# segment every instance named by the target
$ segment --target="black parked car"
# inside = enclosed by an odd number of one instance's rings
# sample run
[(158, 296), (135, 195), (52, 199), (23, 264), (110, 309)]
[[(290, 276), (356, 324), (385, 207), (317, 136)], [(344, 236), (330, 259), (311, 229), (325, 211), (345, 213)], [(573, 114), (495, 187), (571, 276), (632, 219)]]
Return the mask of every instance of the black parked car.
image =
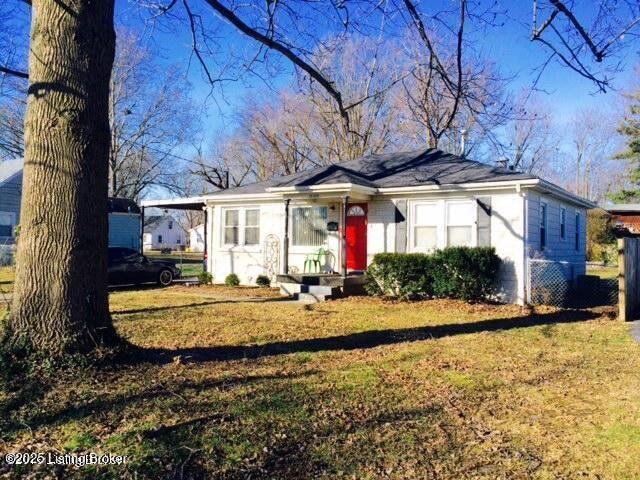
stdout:
[(161, 286), (167, 286), (171, 284), (175, 278), (179, 278), (181, 274), (181, 270), (175, 265), (175, 262), (168, 260), (153, 260), (149, 259), (135, 250), (126, 248), (110, 247), (108, 250), (108, 279), (109, 285), (125, 285), (145, 283), (156, 283)]

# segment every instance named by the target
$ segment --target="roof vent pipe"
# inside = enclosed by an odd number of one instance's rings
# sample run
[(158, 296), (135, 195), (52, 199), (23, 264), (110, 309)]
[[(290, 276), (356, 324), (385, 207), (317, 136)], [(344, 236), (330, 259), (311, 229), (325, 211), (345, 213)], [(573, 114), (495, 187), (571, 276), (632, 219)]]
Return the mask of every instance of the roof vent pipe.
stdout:
[(496, 167), (504, 169), (508, 169), (512, 170), (514, 168), (510, 168), (509, 161), (508, 157), (504, 156), (499, 158), (496, 162)]
[(460, 149), (459, 156), (464, 157), (466, 153), (466, 145), (465, 147), (466, 140), (467, 130), (463, 128), (463, 129), (460, 130)]

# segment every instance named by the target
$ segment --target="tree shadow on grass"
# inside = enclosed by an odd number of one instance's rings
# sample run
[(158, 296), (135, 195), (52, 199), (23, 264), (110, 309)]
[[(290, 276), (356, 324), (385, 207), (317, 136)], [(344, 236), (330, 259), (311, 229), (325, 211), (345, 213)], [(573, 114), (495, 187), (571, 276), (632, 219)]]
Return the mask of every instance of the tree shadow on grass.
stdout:
[(254, 298), (222, 299), (209, 301), (197, 302), (186, 304), (172, 305), (156, 307), (147, 307), (135, 309), (120, 310), (112, 311), (111, 315), (124, 315), (155, 312), (187, 308), (201, 307), (219, 304), (253, 303), (263, 303), (272, 302), (291, 301), (290, 297), (258, 297)]
[[(58, 410), (48, 410), (29, 417), (20, 422), (13, 421), (7, 414), (6, 422), (0, 421), (3, 433), (20, 430), (26, 427), (33, 430), (63, 421), (81, 420), (87, 417), (96, 416), (112, 411), (119, 411), (126, 407), (143, 402), (153, 402), (164, 399), (172, 398), (184, 404), (184, 398), (178, 393), (189, 389), (196, 390), (205, 390), (214, 389), (220, 391), (229, 390), (261, 382), (284, 381), (301, 378), (315, 374), (316, 371), (311, 370), (293, 374), (261, 375), (236, 376), (213, 380), (207, 380), (195, 382), (190, 380), (174, 383), (155, 385), (135, 393), (125, 393), (109, 397), (100, 397), (84, 403), (73, 404)], [(14, 403), (13, 408), (19, 406)], [(11, 409), (7, 408), (7, 412)]]
[(126, 363), (147, 362), (161, 364), (171, 362), (178, 355), (183, 361), (190, 362), (223, 361), (245, 359), (250, 359), (301, 352), (344, 351), (372, 348), (380, 346), (434, 339), (458, 335), (509, 330), (544, 325), (581, 322), (599, 318), (600, 314), (587, 310), (563, 310), (554, 312), (541, 314), (532, 313), (528, 316), (482, 320), (475, 322), (438, 325), (397, 329), (373, 330), (345, 335), (300, 340), (284, 341), (256, 345), (218, 346), (171, 349), (153, 348), (138, 348), (130, 350), (118, 360)]

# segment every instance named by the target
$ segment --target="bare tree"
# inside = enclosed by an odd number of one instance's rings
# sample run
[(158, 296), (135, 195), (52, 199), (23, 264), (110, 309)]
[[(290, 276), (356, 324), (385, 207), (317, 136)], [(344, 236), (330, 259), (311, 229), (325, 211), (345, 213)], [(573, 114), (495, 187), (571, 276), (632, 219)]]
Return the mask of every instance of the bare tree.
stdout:
[[(542, 65), (547, 65), (550, 60), (556, 60), (579, 75), (590, 80), (603, 92), (609, 87), (610, 81), (609, 75), (616, 73), (620, 68), (618, 57), (625, 47), (632, 44), (637, 39), (640, 26), (640, 3), (632, 0), (601, 0), (597, 2), (568, 2), (560, 0), (533, 0), (532, 40), (541, 43), (550, 52), (549, 59)], [(583, 7), (583, 18), (579, 18), (578, 11), (579, 4)]]
[(554, 173), (558, 159), (561, 137), (558, 133), (558, 127), (553, 118), (549, 107), (538, 97), (532, 97), (522, 94), (516, 104), (514, 111), (514, 116), (505, 127), (499, 141), (494, 144), (493, 153), (497, 159), (505, 158), (514, 169), (534, 174), (548, 176)]
[(0, 158), (4, 158), (8, 159), (22, 157), (24, 152), (24, 114), (25, 106), (24, 101), (20, 98), (5, 98), (0, 105)]
[[(251, 173), (241, 178), (264, 180), (276, 175), (291, 174), (311, 167), (354, 159), (367, 154), (383, 152), (399, 139), (396, 134), (399, 110), (391, 103), (392, 91), (398, 88), (400, 80), (405, 72), (391, 61), (391, 53), (397, 48), (394, 43), (368, 39), (355, 35), (327, 40), (312, 58), (315, 65), (334, 82), (348, 105), (349, 123), (345, 120), (330, 96), (315, 84), (300, 80), (270, 100), (256, 101), (248, 99), (239, 114), (240, 124), (231, 141), (226, 142), (218, 158), (232, 157), (236, 159), (235, 172)], [(243, 168), (238, 168), (238, 161), (243, 162)], [(230, 165), (230, 158), (226, 158), (225, 163)], [(220, 172), (217, 167), (212, 172)]]
[(118, 40), (110, 87), (110, 111), (111, 145), (109, 159), (110, 195), (136, 199), (151, 185), (171, 188), (176, 159), (172, 152), (193, 135), (196, 122), (195, 111), (190, 102), (188, 85), (177, 68), (160, 66), (153, 58), (151, 51), (145, 47), (142, 36), (134, 32), (121, 29), (118, 33)]
[(592, 199), (602, 201), (610, 190), (615, 187), (615, 182), (620, 178), (616, 175), (622, 173), (621, 166), (612, 160), (615, 149), (619, 144), (620, 138), (616, 131), (616, 126), (613, 112), (602, 109), (587, 108), (576, 111), (572, 118), (568, 129), (570, 142), (567, 153), (568, 159), (567, 167), (574, 172), (573, 190), (579, 195)]

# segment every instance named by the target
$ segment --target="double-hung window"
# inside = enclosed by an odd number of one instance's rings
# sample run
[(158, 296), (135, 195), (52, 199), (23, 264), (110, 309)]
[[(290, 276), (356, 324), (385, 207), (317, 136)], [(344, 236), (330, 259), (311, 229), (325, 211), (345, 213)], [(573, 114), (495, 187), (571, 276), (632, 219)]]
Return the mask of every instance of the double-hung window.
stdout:
[(540, 222), (540, 248), (541, 250), (545, 248), (547, 243), (547, 203), (541, 203), (540, 206), (539, 218)]
[(296, 207), (292, 209), (292, 245), (297, 246), (321, 246), (326, 243), (328, 236), (327, 228), (328, 210), (327, 206), (315, 206), (313, 207)]
[(223, 210), (223, 243), (226, 245), (255, 245), (259, 244), (260, 232), (259, 221), (260, 223), (260, 211), (256, 208), (231, 208)]
[(563, 241), (566, 237), (566, 209), (563, 207), (561, 207), (560, 212), (560, 237)]
[(244, 235), (244, 245), (255, 245), (259, 244), (259, 209), (246, 209), (245, 212)]
[(465, 201), (452, 201), (446, 203), (447, 246), (473, 246), (473, 228), (475, 224), (475, 212), (474, 208), (475, 202)]
[(438, 246), (438, 224), (441, 217), (437, 203), (419, 203), (414, 205), (413, 238), (413, 246), (416, 251), (430, 252), (435, 250)]

